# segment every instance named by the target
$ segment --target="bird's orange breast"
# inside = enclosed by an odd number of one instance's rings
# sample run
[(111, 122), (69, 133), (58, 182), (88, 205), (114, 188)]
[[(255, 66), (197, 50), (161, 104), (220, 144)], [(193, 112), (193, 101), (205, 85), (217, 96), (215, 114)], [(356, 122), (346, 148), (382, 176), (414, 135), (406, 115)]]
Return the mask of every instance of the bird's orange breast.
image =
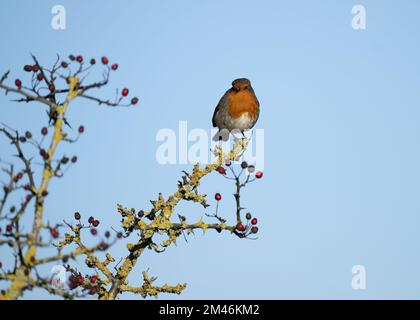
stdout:
[(238, 118), (244, 114), (244, 113), (248, 113), (251, 117), (256, 117), (259, 109), (258, 101), (253, 92), (247, 91), (239, 91), (241, 92), (231, 93), (229, 97), (229, 115), (233, 118)]

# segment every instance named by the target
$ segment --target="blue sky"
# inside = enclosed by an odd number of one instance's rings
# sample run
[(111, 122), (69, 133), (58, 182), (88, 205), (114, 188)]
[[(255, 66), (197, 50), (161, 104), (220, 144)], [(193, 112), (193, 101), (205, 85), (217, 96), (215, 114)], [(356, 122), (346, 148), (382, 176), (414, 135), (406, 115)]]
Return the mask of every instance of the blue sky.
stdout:
[[(141, 271), (150, 268), (150, 274), (157, 275), (160, 283), (188, 282), (188, 287), (181, 296), (162, 295), (166, 298), (205, 299), (291, 299), (335, 299), (420, 298), (420, 235), (418, 231), (420, 203), (419, 101), (420, 47), (418, 40), (420, 3), (413, 1), (308, 1), (114, 1), (22, 1), (0, 2), (0, 31), (2, 42), (0, 53), (0, 72), (12, 70), (11, 79), (22, 75), (22, 65), (30, 62), (30, 53), (37, 55), (44, 64), (52, 63), (57, 53), (64, 56), (71, 53), (98, 58), (105, 54), (121, 66), (102, 96), (113, 96), (115, 88), (129, 87), (141, 100), (135, 109), (110, 109), (82, 100), (75, 100), (67, 117), (74, 126), (85, 125), (86, 132), (78, 143), (60, 150), (79, 156), (79, 161), (64, 178), (53, 182), (46, 208), (46, 218), (52, 222), (71, 218), (74, 211), (100, 218), (104, 227), (118, 226), (117, 203), (141, 209), (160, 192), (167, 195), (174, 191), (182, 170), (191, 169), (191, 165), (159, 165), (156, 161), (156, 133), (163, 128), (178, 129), (179, 120), (187, 120), (189, 128), (210, 129), (214, 107), (233, 79), (244, 76), (250, 79), (261, 104), (261, 115), (256, 127), (265, 130), (265, 178), (246, 189), (243, 195), (247, 206), (259, 220), (259, 239), (255, 241), (240, 240), (227, 234), (199, 234), (160, 255), (147, 251), (131, 280), (141, 279)], [(35, 104), (16, 104), (1, 95), (0, 120), (13, 127), (37, 132), (47, 119), (43, 107)], [(203, 190), (210, 194), (217, 191), (223, 193), (222, 212), (234, 218), (233, 186), (215, 174), (205, 179)], [(365, 5), (367, 12), (367, 30), (356, 31), (351, 28), (351, 7), (356, 4)], [(64, 5), (67, 13), (67, 30), (51, 29), (51, 8), (58, 3)], [(366, 290), (353, 290), (351, 267), (359, 264), (367, 268)], [(184, 213), (194, 221), (203, 214), (198, 207), (187, 206)], [(49, 297), (45, 292), (35, 290), (24, 297), (41, 299)], [(12, 149), (2, 140), (0, 158), (8, 157)], [(122, 244), (112, 250), (115, 257), (125, 252)], [(1, 261), (5, 259), (6, 251), (0, 248)]]

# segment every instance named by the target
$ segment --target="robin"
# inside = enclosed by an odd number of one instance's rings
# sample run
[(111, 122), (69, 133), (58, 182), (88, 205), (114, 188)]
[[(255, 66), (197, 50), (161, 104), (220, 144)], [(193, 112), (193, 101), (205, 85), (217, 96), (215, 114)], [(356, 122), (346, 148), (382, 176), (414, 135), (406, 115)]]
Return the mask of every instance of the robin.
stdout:
[(249, 80), (245, 78), (240, 78), (232, 81), (232, 87), (223, 95), (215, 109), (212, 120), (213, 127), (218, 127), (219, 131), (213, 138), (214, 141), (222, 140), (227, 141), (229, 137), (229, 133), (233, 131), (240, 131), (243, 135), (245, 130), (252, 129), (259, 117), (259, 102), (256, 96)]

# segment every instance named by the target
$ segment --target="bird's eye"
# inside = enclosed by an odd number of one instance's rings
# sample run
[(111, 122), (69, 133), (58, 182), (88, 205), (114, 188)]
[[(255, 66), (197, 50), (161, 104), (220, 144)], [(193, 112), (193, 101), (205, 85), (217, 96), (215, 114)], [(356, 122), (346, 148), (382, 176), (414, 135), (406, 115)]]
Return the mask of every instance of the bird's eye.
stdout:
[(248, 86), (245, 86), (244, 89), (247, 90), (248, 88)]

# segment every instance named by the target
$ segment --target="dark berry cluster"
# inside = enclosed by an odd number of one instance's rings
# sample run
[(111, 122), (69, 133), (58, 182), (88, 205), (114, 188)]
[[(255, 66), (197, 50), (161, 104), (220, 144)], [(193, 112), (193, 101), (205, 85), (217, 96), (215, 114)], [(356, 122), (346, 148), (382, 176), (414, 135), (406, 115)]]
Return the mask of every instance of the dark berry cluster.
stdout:
[[(243, 170), (247, 170), (249, 176), (250, 175), (256, 173), (255, 174), (255, 179), (260, 179), (264, 176), (262, 171), (258, 171), (255, 173), (255, 166), (253, 165), (248, 165), (247, 161), (242, 161), (240, 165), (241, 169)], [(227, 175), (227, 173), (226, 169), (222, 166), (221, 166), (216, 169), (216, 171), (222, 175)], [(225, 161), (225, 165), (226, 167), (231, 168), (232, 164), (232, 161), (228, 159), (228, 160)], [(238, 175), (233, 171), (235, 170), (231, 169), (234, 176), (235, 177), (241, 175), (242, 171)], [(250, 182), (248, 179), (247, 183)]]
[(78, 288), (82, 288), (83, 291), (87, 291), (89, 295), (93, 295), (97, 293), (99, 289), (100, 285), (100, 281), (98, 276), (96, 275), (87, 276), (83, 276), (79, 273), (72, 273), (69, 278), (68, 280), (70, 289), (72, 290)]
[(259, 230), (257, 226), (258, 221), (257, 218), (253, 217), (255, 218), (252, 217), (251, 213), (248, 212), (246, 215), (247, 222), (246, 225), (245, 225), (241, 223), (236, 226), (236, 230), (239, 232), (240, 232), (245, 236), (258, 233), (258, 229)]

